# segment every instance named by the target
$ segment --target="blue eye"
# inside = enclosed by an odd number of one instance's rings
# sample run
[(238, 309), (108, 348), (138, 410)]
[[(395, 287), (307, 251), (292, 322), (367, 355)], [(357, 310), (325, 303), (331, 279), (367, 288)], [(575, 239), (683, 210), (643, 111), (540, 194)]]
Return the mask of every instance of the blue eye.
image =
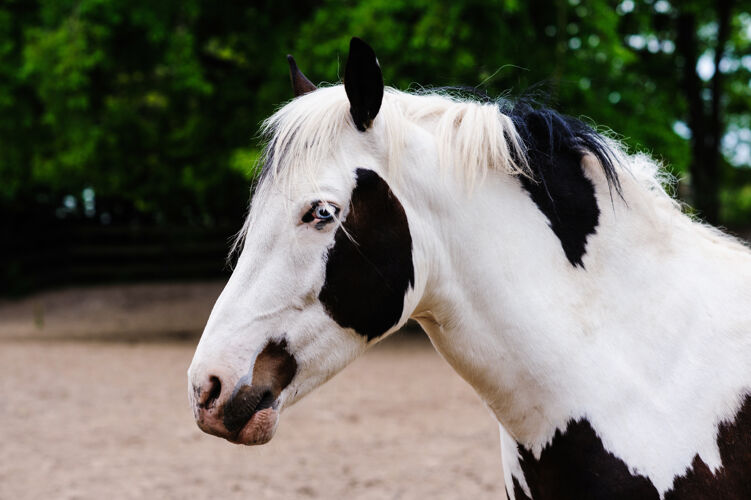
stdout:
[(335, 219), (340, 210), (338, 206), (332, 203), (321, 201), (316, 201), (311, 204), (309, 209), (302, 217), (301, 222), (307, 224), (315, 221), (315, 226), (318, 230)]
[(327, 221), (333, 218), (335, 212), (335, 208), (328, 204), (320, 204), (315, 208), (314, 213), (315, 218), (323, 221)]

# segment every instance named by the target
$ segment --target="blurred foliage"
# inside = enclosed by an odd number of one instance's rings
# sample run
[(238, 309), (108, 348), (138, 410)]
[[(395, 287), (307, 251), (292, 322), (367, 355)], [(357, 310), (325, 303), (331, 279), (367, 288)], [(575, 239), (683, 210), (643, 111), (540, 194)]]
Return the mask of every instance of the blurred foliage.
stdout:
[(58, 217), (84, 216), (83, 190), (91, 188), (97, 199), (89, 217), (110, 222), (174, 222), (209, 225), (229, 220), (237, 223), (247, 202), (248, 181), (236, 164), (239, 158), (252, 160), (252, 138), (260, 118), (288, 95), (286, 84), (270, 78), (269, 67), (284, 78), (285, 67), (270, 60), (283, 60), (285, 41), (313, 8), (267, 1), (244, 6), (237, 3), (220, 8), (212, 2), (194, 0), (155, 2), (139, 0), (19, 0), (0, 3), (0, 176), (0, 204), (31, 210), (33, 204)]
[[(291, 51), (312, 81), (339, 81), (350, 36), (357, 35), (370, 42), (378, 52), (387, 84), (400, 88), (455, 85), (477, 86), (492, 95), (529, 93), (560, 110), (617, 132), (631, 148), (649, 151), (680, 176), (686, 176), (691, 159), (686, 97), (681, 85), (681, 67), (695, 65), (702, 79), (702, 97), (708, 105), (712, 98), (711, 75), (718, 31), (714, 0), (469, 0), (438, 2), (430, 0), (294, 1), (214, 2), (203, 0), (2, 0), (0, 14), (0, 210), (16, 221), (33, 213), (42, 218), (75, 219), (92, 224), (185, 224), (209, 227), (225, 224), (239, 227), (247, 202), (249, 181), (259, 145), (254, 138), (259, 122), (291, 96), (285, 54)], [(736, 3), (722, 63), (723, 173), (721, 188), (722, 218), (731, 223), (748, 223), (751, 212), (749, 161), (751, 154), (751, 14)], [(687, 60), (676, 51), (676, 19), (686, 11), (697, 17), (697, 60)]]

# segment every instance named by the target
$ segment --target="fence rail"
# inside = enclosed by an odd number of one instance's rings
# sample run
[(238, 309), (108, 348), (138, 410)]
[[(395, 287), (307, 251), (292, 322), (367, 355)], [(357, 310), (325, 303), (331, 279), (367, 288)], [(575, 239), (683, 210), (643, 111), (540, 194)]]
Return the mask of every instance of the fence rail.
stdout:
[(219, 278), (229, 274), (225, 261), (229, 240), (237, 228), (153, 227), (122, 227), (61, 225), (41, 230), (31, 224), (14, 228), (3, 243), (2, 260), (0, 267), (0, 295), (17, 295), (45, 288), (76, 284), (85, 284), (124, 281), (199, 279)]

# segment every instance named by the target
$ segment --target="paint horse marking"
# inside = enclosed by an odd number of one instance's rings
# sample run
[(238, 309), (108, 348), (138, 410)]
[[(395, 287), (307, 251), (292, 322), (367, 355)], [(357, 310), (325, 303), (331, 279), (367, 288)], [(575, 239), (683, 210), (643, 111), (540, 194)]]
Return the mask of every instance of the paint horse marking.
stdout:
[[(513, 482), (514, 499), (519, 500), (556, 500), (560, 499), (599, 500), (627, 500), (632, 499), (659, 500), (660, 494), (648, 478), (631, 472), (622, 460), (605, 450), (602, 442), (586, 419), (569, 423), (564, 432), (557, 431), (550, 445), (544, 448), (540, 457), (536, 459), (532, 452), (519, 444), (518, 450), (521, 458), (521, 467), (532, 497), (529, 497), (516, 478)], [(739, 500), (751, 498), (751, 477), (748, 473), (751, 468), (751, 397), (747, 396), (733, 421), (720, 424), (717, 439), (722, 459), (723, 467), (714, 474), (697, 454), (685, 475), (675, 478), (673, 488), (664, 494), (665, 500), (681, 499), (698, 500), (716, 499)]]
[[(660, 187), (654, 163), (640, 156), (631, 157), (579, 120), (521, 102), (462, 101), (438, 94), (416, 95), (385, 90), (375, 51), (359, 39), (352, 39), (343, 86), (317, 89), (288, 56), (295, 99), (267, 121), (268, 143), (263, 172), (243, 234), (247, 234), (237, 267), (213, 310), (189, 371), (189, 393), (199, 427), (208, 432), (242, 444), (261, 444), (272, 438), (282, 411), (412, 317), (418, 319), (441, 354), (475, 388), (500, 421), (507, 494), (513, 500), (751, 499), (751, 316), (751, 252), (734, 241), (683, 217)], [(494, 165), (484, 182), (470, 198), (454, 183), (441, 182), (437, 166), (454, 150), (476, 157), (448, 159), (470, 172), (479, 165)], [(316, 178), (317, 188), (309, 188), (300, 173)], [(601, 210), (597, 198), (611, 201)], [(408, 162), (397, 176), (391, 171)]]
[(318, 298), (332, 318), (342, 327), (351, 328), (371, 341), (383, 334), (396, 324), (402, 316), (404, 297), (409, 287), (414, 286), (414, 269), (412, 259), (412, 242), (404, 209), (383, 179), (371, 170), (359, 168), (356, 172), (356, 185), (351, 196), (350, 209), (341, 227), (336, 232), (334, 244), (328, 252), (325, 280)]

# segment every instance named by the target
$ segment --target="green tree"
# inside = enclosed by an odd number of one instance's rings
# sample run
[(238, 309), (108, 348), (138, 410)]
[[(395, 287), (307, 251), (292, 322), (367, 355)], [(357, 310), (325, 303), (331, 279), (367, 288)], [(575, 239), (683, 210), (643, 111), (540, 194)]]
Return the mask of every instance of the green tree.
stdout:
[[(751, 15), (738, 0), (460, 0), (446, 3), (426, 0), (360, 0), (270, 1), (218, 3), (205, 0), (6, 0), (0, 4), (0, 239), (13, 242), (21, 233), (32, 239), (52, 228), (79, 225), (238, 227), (247, 205), (248, 187), (260, 146), (254, 136), (262, 119), (291, 97), (285, 55), (290, 52), (313, 81), (339, 82), (350, 36), (359, 36), (371, 42), (379, 55), (387, 84), (403, 89), (424, 86), (472, 86), (493, 96), (528, 96), (615, 132), (632, 149), (646, 150), (687, 180), (678, 187), (709, 221), (746, 225), (751, 217)], [(2, 262), (16, 264), (27, 250), (0, 248)], [(18, 277), (28, 268), (16, 266)]]

